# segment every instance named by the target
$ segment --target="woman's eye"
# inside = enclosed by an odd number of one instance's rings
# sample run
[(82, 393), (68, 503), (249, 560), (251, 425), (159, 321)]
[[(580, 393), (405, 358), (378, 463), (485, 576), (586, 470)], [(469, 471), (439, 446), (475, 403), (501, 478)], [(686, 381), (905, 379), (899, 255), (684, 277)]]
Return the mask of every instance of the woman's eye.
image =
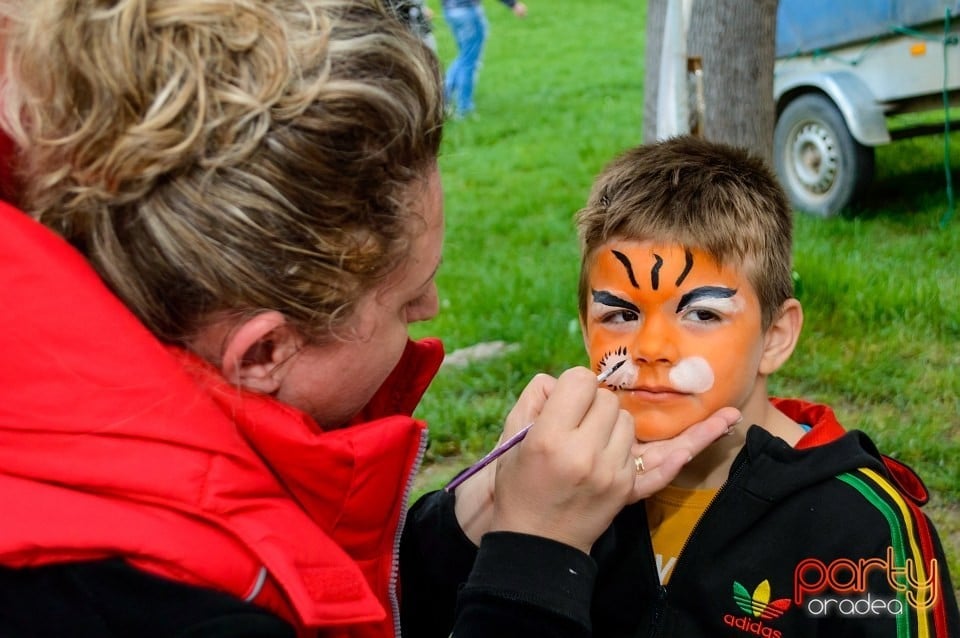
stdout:
[(625, 323), (638, 320), (638, 314), (631, 310), (619, 310), (607, 314), (602, 318), (603, 323), (614, 324)]

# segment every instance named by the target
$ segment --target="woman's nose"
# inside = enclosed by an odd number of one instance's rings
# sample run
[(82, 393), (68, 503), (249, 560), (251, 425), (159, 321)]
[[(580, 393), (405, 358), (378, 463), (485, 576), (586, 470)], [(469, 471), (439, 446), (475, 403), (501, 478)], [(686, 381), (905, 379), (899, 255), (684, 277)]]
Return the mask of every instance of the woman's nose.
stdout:
[(435, 317), (439, 311), (439, 296), (438, 289), (435, 282), (426, 294), (416, 302), (416, 305), (408, 310), (407, 317), (408, 323), (422, 321), (426, 321)]

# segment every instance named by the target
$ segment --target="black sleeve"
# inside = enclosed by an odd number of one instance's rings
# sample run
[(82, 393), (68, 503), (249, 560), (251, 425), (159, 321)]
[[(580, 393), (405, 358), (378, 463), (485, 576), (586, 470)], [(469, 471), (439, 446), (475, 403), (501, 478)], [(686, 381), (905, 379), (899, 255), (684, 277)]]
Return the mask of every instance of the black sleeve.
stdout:
[(592, 558), (569, 546), (539, 537), (505, 532), (485, 534), (479, 551), (462, 532), (454, 513), (454, 496), (443, 492), (433, 492), (422, 497), (409, 511), (401, 546), (401, 616), (403, 634), (419, 638), (448, 638), (452, 629), (454, 638), (492, 637), (503, 638), (538, 636), (544, 638), (585, 638), (591, 636), (589, 613), (597, 568)]
[(226, 638), (295, 638), (294, 629), (281, 619), (258, 607), (221, 592), (175, 582), (140, 571), (117, 559), (71, 563), (21, 569), (0, 568), (0, 635), (4, 638), (50, 638), (68, 636), (72, 638)]
[(454, 495), (441, 491), (427, 493), (413, 505), (408, 513), (401, 541), (400, 558), (400, 590), (401, 624), (403, 635), (418, 638), (447, 638), (453, 626), (458, 591), (467, 580), (477, 555), (477, 548), (462, 532), (454, 513)]
[(591, 637), (590, 608), (597, 568), (591, 557), (569, 546), (539, 537), (507, 532), (494, 532), (485, 535), (473, 570), (459, 597), (456, 623), (452, 634), (454, 638), (475, 638), (495, 636), (499, 638), (587, 638)]

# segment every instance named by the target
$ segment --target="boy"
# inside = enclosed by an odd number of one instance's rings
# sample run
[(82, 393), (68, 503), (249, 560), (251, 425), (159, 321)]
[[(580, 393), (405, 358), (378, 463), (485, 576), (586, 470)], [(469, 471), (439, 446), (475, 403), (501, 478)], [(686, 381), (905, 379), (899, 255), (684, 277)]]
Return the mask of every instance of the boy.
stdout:
[[(598, 371), (625, 362), (607, 382), (633, 417), (641, 444), (660, 440), (723, 405), (740, 409), (745, 423), (685, 466), (672, 484), (640, 505), (626, 508), (592, 549), (600, 568), (592, 613), (594, 636), (644, 635), (699, 636), (960, 636), (957, 607), (938, 536), (918, 507), (927, 497), (921, 483), (907, 468), (881, 456), (864, 433), (844, 431), (829, 408), (800, 401), (768, 399), (767, 380), (792, 354), (802, 326), (802, 306), (792, 295), (791, 212), (777, 181), (761, 162), (738, 150), (687, 136), (629, 150), (609, 164), (596, 181), (587, 204), (577, 215), (582, 254), (578, 312), (591, 365)], [(643, 471), (646, 452), (642, 446), (637, 471)]]

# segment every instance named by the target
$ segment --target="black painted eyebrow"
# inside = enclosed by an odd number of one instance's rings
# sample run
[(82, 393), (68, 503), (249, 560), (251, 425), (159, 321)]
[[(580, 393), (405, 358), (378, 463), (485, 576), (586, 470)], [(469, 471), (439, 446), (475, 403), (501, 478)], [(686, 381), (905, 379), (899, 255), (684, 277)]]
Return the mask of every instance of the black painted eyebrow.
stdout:
[(633, 271), (632, 264), (626, 255), (616, 250), (611, 250), (612, 254), (622, 263), (626, 270), (629, 280), (633, 287), (639, 289), (639, 285), (636, 279)]
[(639, 314), (640, 312), (639, 308), (632, 303), (606, 291), (592, 290), (592, 297), (594, 302), (608, 306), (621, 308), (626, 310), (630, 310)]
[(695, 289), (683, 295), (678, 303), (677, 312), (681, 311), (691, 304), (702, 299), (709, 298), (717, 298), (724, 299), (733, 297), (738, 290), (725, 287), (717, 286), (704, 286)]
[(659, 286), (659, 272), (664, 262), (660, 255), (654, 254), (656, 261), (655, 265), (651, 268), (651, 282), (653, 290), (658, 290)]
[(689, 249), (685, 249), (685, 265), (684, 269), (676, 280), (675, 285), (679, 287), (682, 283), (690, 271), (693, 265), (693, 257), (692, 253)]

